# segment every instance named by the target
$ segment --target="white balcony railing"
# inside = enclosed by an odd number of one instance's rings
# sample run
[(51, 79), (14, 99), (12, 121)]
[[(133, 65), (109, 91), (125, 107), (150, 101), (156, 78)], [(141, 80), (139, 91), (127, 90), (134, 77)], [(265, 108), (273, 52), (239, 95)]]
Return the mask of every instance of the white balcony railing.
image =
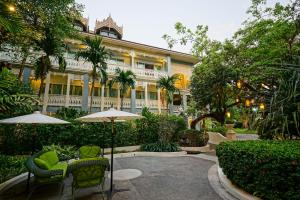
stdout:
[[(124, 64), (116, 64), (109, 61), (108, 62), (107, 71), (109, 75), (114, 75), (117, 68), (119, 68), (123, 70), (131, 70), (136, 74), (137, 78), (156, 80), (163, 76), (167, 76), (167, 72), (163, 71), (155, 70), (141, 69), (135, 68), (131, 68), (131, 66)], [(65, 58), (67, 65), (67, 69), (71, 71), (75, 71), (88, 72), (92, 70), (92, 64), (88, 62), (83, 61), (82, 59), (76, 60), (74, 56), (74, 55), (69, 54), (65, 53)], [(15, 54), (9, 51), (5, 52), (4, 51), (0, 51), (0, 60), (16, 63), (20, 63), (22, 58), (18, 55), (20, 54)], [(42, 54), (38, 52), (35, 52), (31, 54), (26, 61), (27, 64), (33, 64), (36, 59)], [(51, 58), (51, 62), (54, 68), (58, 68), (58, 60), (54, 58)]]

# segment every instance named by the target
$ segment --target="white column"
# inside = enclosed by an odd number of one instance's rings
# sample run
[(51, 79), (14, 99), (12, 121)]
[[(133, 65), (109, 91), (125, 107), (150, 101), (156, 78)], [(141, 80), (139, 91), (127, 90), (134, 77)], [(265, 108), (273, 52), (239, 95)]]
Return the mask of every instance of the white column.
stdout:
[(135, 61), (135, 53), (132, 49), (130, 53), (131, 61), (131, 65), (132, 71), (134, 69)]
[(101, 86), (101, 111), (105, 110), (104, 109), (104, 103), (105, 99), (104, 95), (105, 91), (105, 86), (103, 83)]
[(160, 93), (161, 91), (159, 87), (157, 90), (157, 98), (158, 112), (160, 115), (161, 111), (161, 98)]
[(166, 62), (167, 66), (168, 74), (170, 77), (172, 75), (171, 62), (171, 57), (169, 56), (168, 55), (166, 61), (167, 59), (167, 64)]
[(70, 86), (71, 78), (71, 74), (68, 73), (67, 76), (67, 86), (66, 90), (65, 103), (65, 107), (69, 107), (70, 95)]
[(47, 113), (48, 97), (50, 84), (50, 80), (51, 72), (49, 71), (46, 77), (45, 84), (45, 90), (43, 100), (43, 104), (42, 113), (46, 114)]
[(117, 109), (120, 110), (121, 99), (120, 98), (120, 90), (118, 86), (117, 93)]
[(149, 107), (148, 96), (148, 83), (146, 82), (144, 82), (145, 94), (145, 106), (148, 107)]

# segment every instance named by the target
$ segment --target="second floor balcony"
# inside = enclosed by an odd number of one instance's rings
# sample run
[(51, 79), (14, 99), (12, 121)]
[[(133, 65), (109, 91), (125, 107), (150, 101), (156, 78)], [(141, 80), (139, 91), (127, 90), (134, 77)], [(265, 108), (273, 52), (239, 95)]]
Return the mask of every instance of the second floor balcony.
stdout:
[[(123, 70), (132, 70), (136, 75), (138, 79), (154, 80), (158, 80), (160, 77), (167, 76), (167, 72), (163, 70), (149, 69), (141, 69), (136, 67), (136, 65), (132, 66), (127, 64), (119, 63), (115, 63), (108, 59), (107, 64), (107, 73), (111, 76), (115, 75), (115, 71), (118, 67), (119, 68)], [(65, 54), (65, 59), (67, 63), (66, 71), (76, 72), (83, 73), (89, 73), (92, 69), (92, 64), (81, 59), (77, 60), (74, 55), (70, 54)], [(0, 61), (5, 61), (16, 64), (20, 64), (22, 59), (19, 55), (14, 53), (10, 51), (0, 51)], [(42, 54), (38, 52), (34, 52), (27, 58), (26, 63), (28, 65), (33, 65), (35, 61), (35, 60)], [(51, 62), (53, 66), (54, 69), (58, 69), (58, 60), (54, 58), (51, 58)]]

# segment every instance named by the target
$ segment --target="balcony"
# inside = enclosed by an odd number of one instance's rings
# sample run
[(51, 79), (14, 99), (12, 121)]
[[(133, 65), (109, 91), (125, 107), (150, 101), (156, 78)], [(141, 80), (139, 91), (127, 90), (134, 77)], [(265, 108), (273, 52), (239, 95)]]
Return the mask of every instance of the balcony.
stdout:
[[(68, 99), (68, 104), (66, 103), (67, 99), (67, 95), (53, 95), (49, 94), (48, 99), (48, 106), (53, 106), (62, 107), (67, 105), (71, 107), (81, 107), (82, 105), (82, 96), (78, 96), (70, 95)], [(114, 107), (118, 107), (118, 98), (106, 97), (104, 99), (104, 108), (109, 108), (112, 104)], [(92, 106), (92, 107), (96, 108), (100, 108), (101, 106), (101, 97), (93, 97)], [(136, 99), (136, 108), (140, 109), (146, 106), (146, 102), (145, 99)], [(156, 100), (148, 100), (148, 107), (152, 109), (158, 109), (158, 101)], [(131, 99), (127, 98), (124, 98), (123, 104), (123, 108), (131, 109)], [(89, 95), (88, 102), (88, 106), (90, 106), (90, 97)], [(162, 105), (161, 106), (162, 109), (166, 109), (166, 107)], [(43, 99), (40, 101), (43, 102)]]
[[(159, 78), (167, 75), (167, 72), (163, 71), (155, 70), (141, 69), (135, 68), (131, 68), (131, 66), (124, 64), (117, 64), (109, 62), (108, 61), (107, 71), (110, 76), (114, 75), (117, 68), (119, 68), (123, 70), (131, 70), (136, 74), (137, 78), (141, 79), (154, 80), (158, 80)], [(92, 64), (88, 62), (84, 62), (83, 60), (79, 60), (77, 61), (73, 55), (69, 54), (65, 54), (65, 58), (67, 63), (67, 70), (77, 72), (90, 72), (92, 69)], [(21, 57), (17, 56), (10, 52), (6, 52), (0, 51), (0, 60), (15, 63), (20, 63), (21, 61)], [(34, 52), (26, 61), (27, 64), (32, 64), (41, 54), (38, 52)], [(54, 68), (58, 69), (58, 60), (51, 57), (51, 61)]]

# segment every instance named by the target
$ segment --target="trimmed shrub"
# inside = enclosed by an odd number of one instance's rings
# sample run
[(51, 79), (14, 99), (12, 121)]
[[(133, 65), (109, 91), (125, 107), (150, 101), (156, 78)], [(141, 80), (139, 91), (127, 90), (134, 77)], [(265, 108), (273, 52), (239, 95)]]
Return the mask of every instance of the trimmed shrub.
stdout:
[(154, 143), (146, 144), (141, 145), (141, 151), (156, 152), (176, 152), (180, 150), (179, 144), (170, 142), (168, 143), (159, 141), (159, 142)]
[(189, 129), (184, 131), (180, 141), (182, 146), (191, 146), (195, 147), (204, 146), (207, 144), (208, 140), (209, 139), (208, 134), (203, 131), (200, 131), (192, 129)]
[(223, 135), (224, 136), (226, 136), (227, 128), (226, 127), (221, 125), (218, 125), (212, 128), (208, 130), (212, 132), (217, 132)]
[(276, 200), (279, 199), (300, 199), (300, 153), (300, 141), (236, 141), (234, 142), (225, 142), (218, 145), (216, 149), (220, 167), (223, 169), (224, 174), (234, 183), (248, 192), (264, 199)]
[(18, 175), (27, 171), (26, 167), (25, 166), (25, 162), (27, 158), (27, 156), (13, 156), (1, 155), (0, 153), (0, 183), (5, 182), (5, 181), (14, 177)]

